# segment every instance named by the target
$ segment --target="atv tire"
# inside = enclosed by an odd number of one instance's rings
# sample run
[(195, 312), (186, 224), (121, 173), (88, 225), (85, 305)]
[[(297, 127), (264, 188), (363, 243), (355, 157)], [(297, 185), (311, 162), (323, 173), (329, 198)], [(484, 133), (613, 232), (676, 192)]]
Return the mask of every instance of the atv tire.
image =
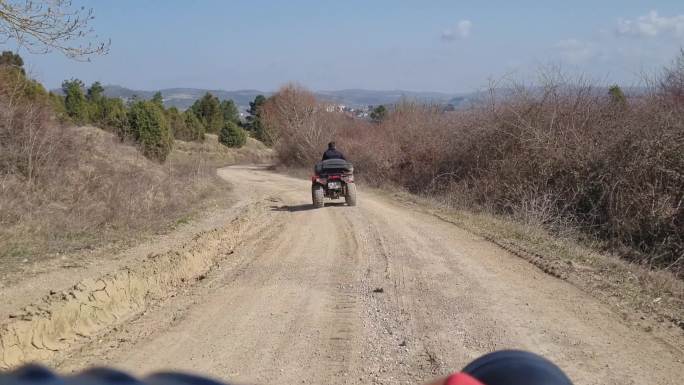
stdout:
[(324, 190), (322, 186), (313, 186), (312, 189), (312, 199), (314, 208), (320, 208), (324, 207)]
[(356, 185), (353, 183), (348, 183), (346, 187), (346, 191), (345, 200), (348, 206), (356, 206), (357, 198), (357, 194)]

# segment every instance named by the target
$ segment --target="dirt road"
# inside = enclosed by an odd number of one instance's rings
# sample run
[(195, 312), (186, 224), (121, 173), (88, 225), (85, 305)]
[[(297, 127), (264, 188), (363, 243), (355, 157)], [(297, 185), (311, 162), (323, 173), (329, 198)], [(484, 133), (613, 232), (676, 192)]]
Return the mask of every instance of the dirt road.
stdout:
[(163, 369), (177, 369), (198, 372), (240, 383), (269, 384), (415, 384), (459, 368), (478, 355), (497, 349), (518, 348), (539, 352), (558, 363), (577, 384), (680, 384), (684, 373), (682, 341), (662, 341), (623, 322), (618, 314), (569, 284), (548, 275), (482, 239), (434, 217), (399, 206), (380, 195), (360, 191), (358, 207), (331, 205), (318, 210), (311, 209), (308, 182), (249, 167), (230, 167), (218, 172), (235, 186), (235, 195), (243, 201), (260, 202), (262, 213), (242, 243), (227, 260), (190, 291), (178, 295), (62, 361), (59, 369), (70, 370), (93, 364), (113, 365), (140, 374)]

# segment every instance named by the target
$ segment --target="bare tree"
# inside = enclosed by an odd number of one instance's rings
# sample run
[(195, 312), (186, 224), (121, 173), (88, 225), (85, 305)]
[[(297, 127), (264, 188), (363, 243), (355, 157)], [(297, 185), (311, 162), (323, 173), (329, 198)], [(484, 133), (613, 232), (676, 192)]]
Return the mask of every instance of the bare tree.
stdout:
[(664, 94), (672, 99), (675, 103), (680, 104), (684, 101), (684, 49), (681, 49), (678, 56), (670, 66), (664, 69), (659, 82), (660, 89)]
[(280, 151), (279, 156), (285, 162), (310, 164), (319, 158), (319, 154), (327, 142), (333, 139), (335, 135), (335, 125), (332, 121), (333, 113), (326, 112), (324, 108), (311, 92), (302, 87), (295, 84), (288, 84), (267, 100), (262, 107), (263, 123), (269, 136), (276, 148)]
[(78, 60), (88, 60), (92, 55), (107, 54), (111, 42), (107, 41), (93, 43), (91, 39), (98, 40), (89, 24), (94, 19), (93, 10), (85, 7), (74, 7), (71, 0), (0, 0), (0, 45), (12, 40), (32, 53), (47, 53), (53, 51), (58, 51), (71, 58)]

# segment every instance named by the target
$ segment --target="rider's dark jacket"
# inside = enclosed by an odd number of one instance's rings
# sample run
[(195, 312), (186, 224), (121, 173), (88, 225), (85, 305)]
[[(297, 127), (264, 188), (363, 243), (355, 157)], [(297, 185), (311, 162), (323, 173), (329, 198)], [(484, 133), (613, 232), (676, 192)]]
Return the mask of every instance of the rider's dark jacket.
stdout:
[(346, 160), (343, 154), (335, 149), (329, 149), (325, 151), (323, 155), (322, 160), (335, 159), (339, 159)]

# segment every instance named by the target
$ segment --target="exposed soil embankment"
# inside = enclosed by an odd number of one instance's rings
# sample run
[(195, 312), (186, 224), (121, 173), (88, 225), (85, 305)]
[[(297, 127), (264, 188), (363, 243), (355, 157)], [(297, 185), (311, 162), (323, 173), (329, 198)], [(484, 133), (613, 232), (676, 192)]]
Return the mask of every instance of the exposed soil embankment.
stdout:
[(151, 302), (171, 296), (177, 289), (202, 279), (220, 259), (230, 254), (240, 241), (241, 235), (248, 226), (250, 211), (248, 206), (240, 216), (224, 226), (199, 233), (179, 249), (159, 254), (151, 254), (139, 263), (121, 268), (114, 272), (94, 278), (84, 279), (68, 290), (52, 292), (41, 301), (11, 315), (9, 321), (0, 326), (0, 368), (7, 368), (31, 361), (46, 361), (109, 328), (128, 319), (144, 310)]

